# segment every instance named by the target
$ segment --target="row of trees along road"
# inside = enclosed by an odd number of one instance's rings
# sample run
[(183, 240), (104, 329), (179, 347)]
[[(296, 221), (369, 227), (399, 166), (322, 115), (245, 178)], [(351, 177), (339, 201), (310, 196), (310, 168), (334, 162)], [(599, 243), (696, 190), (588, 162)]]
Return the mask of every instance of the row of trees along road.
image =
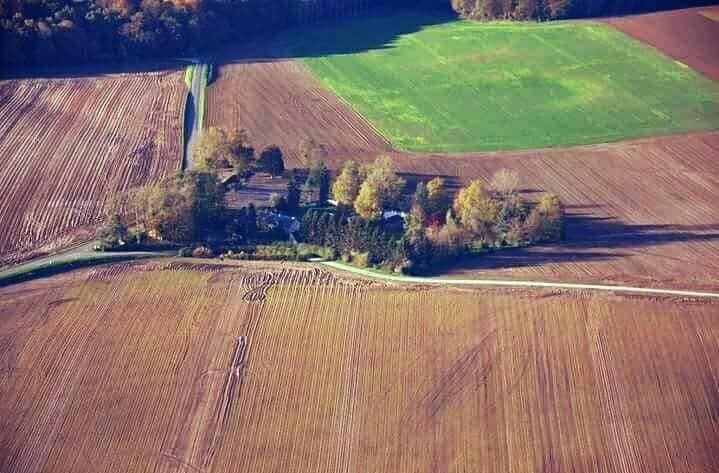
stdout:
[(242, 41), (251, 36), (270, 32), (290, 25), (314, 23), (328, 19), (339, 20), (356, 15), (370, 13), (383, 6), (415, 8), (451, 8), (466, 17), (485, 19), (553, 19), (569, 17), (605, 15), (682, 6), (711, 2), (670, 0), (351, 0), (88, 0), (0, 0), (0, 64), (15, 66), (79, 63), (110, 59), (117, 60), (170, 57), (192, 54), (218, 46), (230, 41)]

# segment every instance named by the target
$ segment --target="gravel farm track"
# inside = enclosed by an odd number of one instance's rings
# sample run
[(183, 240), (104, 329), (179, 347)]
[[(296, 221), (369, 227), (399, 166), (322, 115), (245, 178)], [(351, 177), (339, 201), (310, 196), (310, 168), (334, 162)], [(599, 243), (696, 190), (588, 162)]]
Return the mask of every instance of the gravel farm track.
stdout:
[(157, 180), (181, 166), (182, 110), (185, 94), (182, 72), (167, 71), (74, 77), (66, 79), (29, 78), (0, 81), (0, 155), (4, 159), (0, 171), (0, 184), (4, 197), (0, 206), (0, 264), (18, 261), (91, 236), (99, 220), (105, 200), (116, 192)]
[[(517, 151), (450, 154), (419, 154), (395, 150), (368, 122), (316, 80), (299, 62), (282, 54), (282, 46), (265, 43), (229, 50), (220, 56), (218, 79), (207, 89), (207, 125), (247, 128), (256, 147), (277, 144), (285, 151), (288, 167), (307, 166), (296, 153), (298, 142), (309, 135), (328, 148), (328, 164), (335, 170), (347, 159), (369, 162), (379, 154), (392, 155), (399, 170), (410, 182), (440, 175), (456, 186), (478, 177), (487, 181), (498, 168), (509, 168), (518, 171), (526, 194), (530, 197), (543, 190), (558, 193), (568, 210), (567, 239), (559, 244), (499, 252), (468, 261), (450, 271), (455, 277), (493, 277), (686, 288), (713, 290), (719, 289), (719, 219), (716, 212), (719, 187), (719, 131), (647, 138), (615, 143)], [(695, 15), (714, 24), (713, 35), (719, 30), (719, 25), (693, 10), (671, 12), (677, 16)], [(713, 67), (719, 67), (716, 47), (702, 56)], [(706, 49), (705, 34), (695, 37), (697, 50)], [(692, 36), (678, 35), (684, 49)]]
[(719, 348), (717, 305), (712, 302), (546, 290), (479, 290), (409, 286), (348, 278), (308, 265), (178, 259), (106, 265), (0, 288), (0, 471), (18, 473), (83, 472), (324, 472), (549, 471), (675, 473), (715, 471), (719, 430), (716, 419)]

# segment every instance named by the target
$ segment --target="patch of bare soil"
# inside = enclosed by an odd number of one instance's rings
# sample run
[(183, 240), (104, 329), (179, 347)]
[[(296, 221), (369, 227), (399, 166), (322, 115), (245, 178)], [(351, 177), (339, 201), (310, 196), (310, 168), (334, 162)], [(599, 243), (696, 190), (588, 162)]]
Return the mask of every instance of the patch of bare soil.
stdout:
[(621, 31), (647, 43), (679, 61), (700, 71), (715, 80), (719, 80), (719, 31), (719, 22), (712, 18), (719, 18), (719, 7), (705, 7), (612, 18), (604, 21)]

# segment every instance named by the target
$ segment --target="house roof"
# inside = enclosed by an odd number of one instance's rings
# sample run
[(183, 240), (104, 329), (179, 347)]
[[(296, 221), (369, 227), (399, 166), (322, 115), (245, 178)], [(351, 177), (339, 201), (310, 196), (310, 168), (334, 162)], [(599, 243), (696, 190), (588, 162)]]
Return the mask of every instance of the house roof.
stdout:
[(243, 179), (233, 178), (233, 176), (228, 176), (223, 179), (218, 175), (222, 183), (226, 185), (233, 183), (242, 183), (239, 188), (233, 187), (226, 190), (225, 198), (227, 207), (237, 209), (248, 206), (251, 202), (257, 207), (269, 207), (272, 194), (278, 194), (285, 198), (287, 194), (287, 187), (289, 180), (283, 177), (274, 177), (266, 173), (256, 173), (249, 178)]

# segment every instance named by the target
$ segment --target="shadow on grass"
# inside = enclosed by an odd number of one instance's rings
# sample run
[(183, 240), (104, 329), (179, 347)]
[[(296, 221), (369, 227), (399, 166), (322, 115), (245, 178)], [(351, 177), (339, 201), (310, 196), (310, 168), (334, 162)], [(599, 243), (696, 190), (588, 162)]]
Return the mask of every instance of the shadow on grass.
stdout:
[[(209, 62), (230, 63), (255, 62), (267, 62), (289, 57), (316, 57), (337, 54), (347, 54), (391, 47), (391, 43), (402, 35), (412, 33), (428, 26), (445, 23), (456, 20), (457, 16), (450, 8), (407, 7), (403, 8), (378, 6), (352, 16), (322, 20), (316, 24), (282, 28), (267, 34), (254, 36), (245, 41), (230, 42), (227, 46), (205, 50), (196, 54), (188, 54), (184, 57), (131, 60), (124, 61), (111, 59), (95, 63), (63, 66), (5, 68), (0, 73), (0, 79), (59, 78), (77, 78), (102, 76), (107, 74), (157, 72), (182, 69), (196, 56)], [(215, 68), (212, 76), (217, 77), (218, 72)]]
[(379, 7), (360, 16), (336, 21), (325, 21), (312, 26), (301, 26), (292, 28), (271, 37), (264, 37), (247, 44), (232, 45), (219, 51), (216, 57), (220, 64), (270, 62), (278, 59), (323, 57), (330, 55), (341, 55), (393, 48), (392, 44), (403, 35), (414, 33), (428, 27), (448, 23), (457, 20), (457, 15), (451, 9), (437, 8), (395, 8)]

